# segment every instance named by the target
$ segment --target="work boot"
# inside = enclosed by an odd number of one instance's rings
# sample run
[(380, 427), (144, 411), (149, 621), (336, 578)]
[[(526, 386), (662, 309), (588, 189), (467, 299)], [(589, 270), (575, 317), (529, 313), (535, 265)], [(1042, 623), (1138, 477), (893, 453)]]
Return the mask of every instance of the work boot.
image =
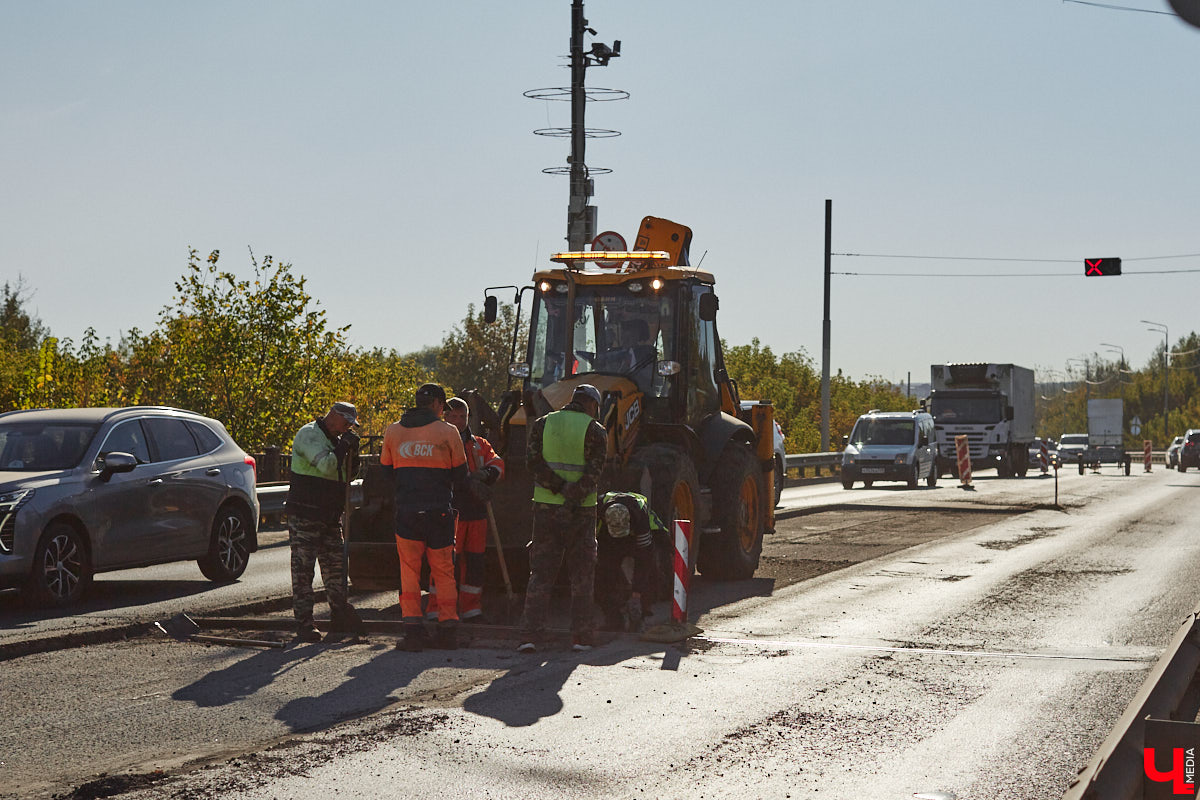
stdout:
[(347, 605), (344, 609), (332, 610), (329, 629), (332, 632), (346, 632), (356, 634), (364, 633), (365, 627), (362, 619), (354, 607)]
[(436, 638), (434, 642), (433, 647), (437, 649), (448, 650), (454, 650), (458, 649), (457, 635), (457, 622), (451, 621), (443, 622), (438, 625)]
[(322, 634), (315, 628), (313, 624), (310, 623), (306, 624), (301, 624), (297, 626), (297, 632), (292, 640), (297, 644), (304, 643), (314, 643), (322, 641)]
[(421, 623), (404, 623), (404, 638), (396, 644), (398, 649), (408, 652), (421, 652), (424, 648), (426, 641), (425, 631)]

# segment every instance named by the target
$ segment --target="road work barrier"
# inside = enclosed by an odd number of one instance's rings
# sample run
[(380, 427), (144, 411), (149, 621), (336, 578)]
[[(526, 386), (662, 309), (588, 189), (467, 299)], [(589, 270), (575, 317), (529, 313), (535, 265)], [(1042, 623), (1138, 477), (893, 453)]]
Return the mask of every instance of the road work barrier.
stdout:
[(968, 439), (967, 435), (957, 435), (955, 439), (957, 466), (962, 488), (970, 488), (971, 484), (971, 470)]
[(1044, 441), (1039, 444), (1039, 458), (1041, 470), (1043, 474), (1047, 473), (1050, 461), (1048, 451), (1048, 447)]
[(690, 571), (690, 551), (692, 532), (692, 523), (688, 520), (676, 520), (674, 527), (675, 553), (674, 564), (674, 582), (672, 616), (673, 621), (680, 623), (687, 623), (687, 595), (689, 587)]

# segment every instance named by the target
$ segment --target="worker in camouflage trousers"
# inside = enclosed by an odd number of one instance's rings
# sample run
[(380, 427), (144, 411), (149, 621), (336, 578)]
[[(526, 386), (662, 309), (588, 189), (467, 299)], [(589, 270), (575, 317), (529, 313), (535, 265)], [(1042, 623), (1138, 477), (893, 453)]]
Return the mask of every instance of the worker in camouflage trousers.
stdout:
[[(482, 599), (488, 526), (488, 508), (493, 486), (503, 475), (504, 463), (486, 438), (472, 434), (468, 426), (469, 406), (461, 397), (450, 397), (445, 404), (444, 419), (460, 431), (467, 462), (466, 491), (454, 492), (453, 506), (457, 514), (455, 533), (455, 572), (457, 579), (458, 612), (460, 621), (468, 623), (482, 621)], [(439, 616), (437, 586), (434, 582), (429, 589), (426, 610), (426, 620), (436, 620)]]
[(583, 652), (592, 648), (596, 623), (593, 605), (594, 578), (597, 554), (596, 527), (597, 486), (603, 469), (607, 446), (607, 433), (597, 421), (601, 399), (599, 391), (588, 383), (576, 386), (571, 401), (562, 409), (535, 420), (530, 429), (526, 464), (534, 479), (532, 541), (530, 547), (530, 573), (523, 616), (520, 652), (535, 652), (545, 633), (552, 587), (565, 556), (570, 574), (572, 649)]
[(303, 642), (320, 642), (321, 635), (314, 626), (314, 603), (313, 580), (318, 562), (331, 612), (330, 631), (360, 633), (364, 625), (347, 598), (341, 518), (345, 507), (347, 486), (351, 478), (351, 461), (357, 455), (358, 437), (350, 429), (358, 424), (355, 406), (339, 401), (325, 415), (301, 427), (292, 444), (290, 485), (286, 505), (290, 544), (293, 609), (297, 627), (296, 640)]

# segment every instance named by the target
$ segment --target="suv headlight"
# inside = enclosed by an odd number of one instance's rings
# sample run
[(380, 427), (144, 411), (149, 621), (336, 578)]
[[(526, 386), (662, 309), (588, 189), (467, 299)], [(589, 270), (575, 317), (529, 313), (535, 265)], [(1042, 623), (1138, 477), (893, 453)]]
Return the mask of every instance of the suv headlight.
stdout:
[(0, 494), (0, 552), (11, 553), (13, 549), (15, 540), (15, 533), (14, 518), (17, 511), (33, 497), (34, 489), (21, 489)]
[(0, 495), (0, 512), (9, 511), (14, 511), (33, 497), (35, 489), (21, 489), (5, 493)]

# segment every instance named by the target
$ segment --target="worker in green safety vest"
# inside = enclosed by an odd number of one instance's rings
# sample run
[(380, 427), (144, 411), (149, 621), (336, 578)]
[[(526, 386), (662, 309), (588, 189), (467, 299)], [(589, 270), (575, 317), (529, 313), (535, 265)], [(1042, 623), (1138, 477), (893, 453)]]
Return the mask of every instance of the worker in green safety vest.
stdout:
[(522, 621), (521, 652), (535, 652), (543, 640), (548, 614), (551, 590), (564, 558), (569, 569), (572, 599), (571, 611), (572, 649), (583, 652), (592, 648), (596, 623), (592, 605), (597, 550), (596, 529), (597, 485), (604, 466), (608, 436), (597, 420), (601, 399), (599, 391), (589, 383), (576, 386), (570, 402), (562, 409), (537, 419), (530, 427), (527, 451), (527, 467), (534, 478), (532, 542), (530, 548), (530, 572)]

